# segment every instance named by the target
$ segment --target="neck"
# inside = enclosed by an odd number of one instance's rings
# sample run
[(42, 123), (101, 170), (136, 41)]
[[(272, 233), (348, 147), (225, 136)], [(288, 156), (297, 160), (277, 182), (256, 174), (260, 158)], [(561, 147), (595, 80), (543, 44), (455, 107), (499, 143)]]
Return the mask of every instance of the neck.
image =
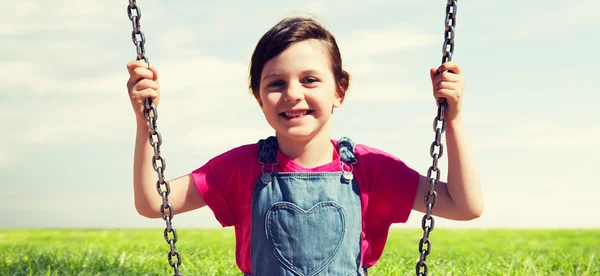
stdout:
[(334, 149), (327, 131), (321, 131), (314, 136), (301, 140), (280, 135), (277, 135), (277, 140), (281, 151), (292, 160), (299, 165), (306, 168), (311, 168), (326, 164), (332, 161), (332, 158)]

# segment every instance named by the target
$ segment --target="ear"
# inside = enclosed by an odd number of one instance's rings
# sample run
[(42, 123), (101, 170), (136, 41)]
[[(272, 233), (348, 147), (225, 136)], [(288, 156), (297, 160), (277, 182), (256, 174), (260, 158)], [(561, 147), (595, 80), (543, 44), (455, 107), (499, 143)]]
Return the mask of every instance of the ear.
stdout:
[(259, 95), (257, 94), (259, 93), (253, 93), (253, 95), (260, 107), (262, 108), (263, 104), (262, 100), (261, 100)]
[(335, 98), (333, 103), (333, 107), (336, 108), (341, 106), (343, 102), (345, 94), (345, 89), (344, 91), (341, 87), (335, 94)]

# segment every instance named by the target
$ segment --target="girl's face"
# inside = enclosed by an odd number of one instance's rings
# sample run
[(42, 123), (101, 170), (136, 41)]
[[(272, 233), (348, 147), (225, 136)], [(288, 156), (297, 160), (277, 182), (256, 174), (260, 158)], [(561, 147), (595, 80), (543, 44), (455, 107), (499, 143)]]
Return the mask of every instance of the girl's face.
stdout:
[(282, 135), (295, 140), (304, 140), (312, 138), (323, 129), (330, 130), (330, 119), (334, 108), (341, 105), (342, 99), (337, 92), (335, 79), (332, 71), (330, 58), (326, 48), (320, 41), (312, 39), (296, 43), (266, 63), (261, 74), (259, 98), (258, 100), (267, 121), (276, 131), (277, 135)]

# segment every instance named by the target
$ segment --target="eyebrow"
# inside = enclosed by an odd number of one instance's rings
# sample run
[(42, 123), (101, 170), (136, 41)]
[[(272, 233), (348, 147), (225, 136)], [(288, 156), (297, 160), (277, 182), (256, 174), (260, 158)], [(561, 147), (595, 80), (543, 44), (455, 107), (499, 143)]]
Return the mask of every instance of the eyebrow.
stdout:
[(273, 77), (277, 77), (282, 75), (281, 73), (277, 72), (271, 72), (267, 74), (261, 79), (261, 82), (269, 78)]
[[(261, 82), (269, 78), (282, 76), (283, 74), (279, 72), (271, 72), (267, 74), (261, 79)], [(317, 75), (321, 74), (321, 71), (316, 70), (312, 69), (311, 69), (301, 72), (302, 75), (306, 75), (313, 74)]]

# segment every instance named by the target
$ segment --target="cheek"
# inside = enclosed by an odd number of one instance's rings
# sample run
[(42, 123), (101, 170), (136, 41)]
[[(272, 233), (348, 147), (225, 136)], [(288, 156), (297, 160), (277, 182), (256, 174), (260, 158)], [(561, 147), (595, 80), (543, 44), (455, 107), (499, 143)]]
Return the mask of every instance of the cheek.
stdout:
[(276, 106), (279, 100), (279, 97), (277, 97), (276, 93), (269, 93), (265, 95), (264, 94), (261, 98), (263, 103), (263, 108), (268, 109), (272, 109), (276, 108)]
[(322, 108), (327, 110), (330, 111), (334, 108), (339, 106), (340, 104), (340, 99), (341, 99), (339, 91), (338, 91), (336, 86), (332, 85), (333, 86), (327, 87), (327, 93), (323, 94), (320, 100), (322, 104)]

